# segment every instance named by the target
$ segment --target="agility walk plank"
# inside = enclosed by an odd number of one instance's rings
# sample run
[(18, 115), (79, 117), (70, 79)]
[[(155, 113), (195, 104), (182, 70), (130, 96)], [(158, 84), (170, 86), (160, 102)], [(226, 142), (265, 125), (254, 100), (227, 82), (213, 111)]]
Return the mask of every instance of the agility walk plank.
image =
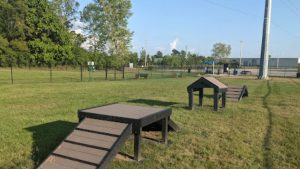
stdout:
[(48, 157), (39, 167), (39, 169), (102, 169), (106, 168), (110, 161), (113, 159), (120, 149), (122, 145), (130, 135), (132, 131), (132, 126), (131, 124), (101, 120), (88, 118), (84, 118), (81, 122), (74, 130)]
[(247, 86), (243, 85), (245, 86), (228, 86), (228, 91), (227, 89), (226, 97), (228, 100), (235, 101), (239, 101), (244, 97), (248, 97), (248, 91)]

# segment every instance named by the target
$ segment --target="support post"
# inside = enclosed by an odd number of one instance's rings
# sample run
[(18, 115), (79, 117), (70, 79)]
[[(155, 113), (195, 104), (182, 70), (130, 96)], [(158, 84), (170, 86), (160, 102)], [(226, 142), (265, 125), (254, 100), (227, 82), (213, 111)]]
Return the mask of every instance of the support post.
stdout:
[(199, 106), (202, 107), (203, 105), (203, 101), (204, 91), (203, 93), (204, 89), (202, 87), (199, 91)]
[(135, 131), (134, 136), (134, 160), (139, 161), (141, 160), (141, 128), (139, 129), (137, 130), (139, 131)]
[(192, 90), (188, 92), (189, 98), (189, 109), (191, 109), (192, 111), (193, 107), (193, 91)]
[(122, 70), (123, 76), (122, 74), (123, 81), (125, 78), (125, 67), (124, 65)]
[(80, 77), (82, 83), (83, 80), (83, 67), (81, 63), (80, 65), (80, 73), (81, 71)]
[(218, 99), (219, 101), (218, 95), (218, 91), (216, 90), (214, 90), (214, 111), (218, 111)]
[(106, 64), (105, 69), (105, 78), (107, 81), (108, 77), (108, 69)]
[(226, 92), (223, 92), (222, 95), (222, 108), (225, 108), (226, 106)]
[(114, 80), (116, 80), (116, 68), (114, 68)]
[(168, 140), (168, 121), (169, 117), (165, 117), (167, 118), (162, 119), (162, 139), (164, 144), (167, 144)]

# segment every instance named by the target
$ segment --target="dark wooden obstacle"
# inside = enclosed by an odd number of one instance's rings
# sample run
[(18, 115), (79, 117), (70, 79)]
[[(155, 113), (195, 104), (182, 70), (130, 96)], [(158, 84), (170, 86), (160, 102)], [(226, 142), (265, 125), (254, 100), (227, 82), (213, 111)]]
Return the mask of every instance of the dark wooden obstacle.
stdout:
[(202, 77), (187, 87), (187, 91), (189, 95), (189, 108), (192, 109), (193, 109), (193, 92), (198, 91), (199, 91), (199, 106), (202, 106), (203, 104), (204, 88), (213, 88), (214, 92), (214, 96), (213, 94), (214, 100), (214, 110), (217, 111), (218, 111), (219, 105), (218, 107), (219, 98), (220, 94), (222, 98), (222, 107), (225, 108), (226, 104), (226, 98), (227, 86), (222, 83), (216, 79), (212, 77)]
[(59, 169), (72, 168), (93, 169), (97, 168), (101, 169), (106, 168), (109, 163), (119, 151), (122, 145), (131, 134), (134, 133), (134, 159), (137, 161), (141, 160), (141, 132), (143, 127), (160, 121), (161, 126), (162, 138), (163, 143), (167, 144), (168, 132), (168, 126), (176, 127), (176, 125), (173, 121), (169, 122), (172, 111), (170, 108), (163, 109), (159, 108), (137, 106), (118, 104), (112, 104), (103, 106), (84, 109), (78, 111), (79, 124), (71, 134), (59, 145), (39, 167), (41, 169)]
[(244, 97), (248, 97), (248, 91), (247, 86), (243, 85), (245, 86), (228, 86), (227, 94), (226, 96), (227, 100), (235, 101), (239, 101)]
[(167, 144), (167, 141), (169, 121), (172, 112), (171, 108), (166, 108), (166, 109), (150, 107), (138, 106), (118, 104), (108, 105), (99, 107), (84, 109), (78, 111), (78, 115), (79, 121), (87, 117), (90, 118), (105, 120), (118, 122), (132, 124), (132, 132), (134, 135), (134, 160), (139, 161), (141, 160), (141, 136), (142, 128), (156, 122), (161, 121), (162, 127), (162, 139), (165, 144)]

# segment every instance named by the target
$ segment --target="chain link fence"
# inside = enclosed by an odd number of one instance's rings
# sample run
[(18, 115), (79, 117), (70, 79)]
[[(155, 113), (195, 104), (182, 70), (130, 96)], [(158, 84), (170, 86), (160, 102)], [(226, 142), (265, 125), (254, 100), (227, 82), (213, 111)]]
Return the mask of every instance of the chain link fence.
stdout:
[[(143, 67), (133, 67), (135, 68), (123, 67), (118, 69), (112, 68), (95, 69), (94, 71), (88, 71), (88, 67), (75, 66), (60, 66), (50, 69), (46, 67), (17, 68), (19, 67), (6, 68), (0, 67), (0, 84), (11, 84), (38, 83), (61, 82), (84, 82), (93, 81), (116, 80), (146, 79), (173, 78), (180, 78), (192, 76), (200, 76), (206, 74), (241, 76), (257, 76), (259, 71), (258, 67), (245, 67), (234, 69), (229, 69), (228, 72), (224, 72), (223, 65), (195, 65), (187, 67), (173, 67), (160, 65), (158, 66), (153, 66), (145, 68)], [(297, 77), (298, 69), (296, 68), (277, 68), (269, 67), (269, 76), (274, 77)]]

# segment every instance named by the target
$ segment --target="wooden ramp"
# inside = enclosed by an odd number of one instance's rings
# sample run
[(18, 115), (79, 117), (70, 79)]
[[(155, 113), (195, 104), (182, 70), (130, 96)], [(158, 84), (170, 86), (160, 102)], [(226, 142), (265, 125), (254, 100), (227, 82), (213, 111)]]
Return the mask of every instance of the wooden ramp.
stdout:
[(235, 101), (239, 101), (244, 97), (248, 97), (248, 91), (247, 86), (243, 85), (245, 86), (228, 86), (228, 91), (227, 89), (226, 97), (228, 100)]
[(115, 122), (93, 119), (89, 118), (85, 118), (63, 142), (57, 147), (39, 167), (39, 169), (93, 169), (97, 168), (101, 169), (106, 168), (108, 164), (114, 157), (118, 152), (123, 144), (130, 135), (132, 131), (132, 126), (131, 124)]

